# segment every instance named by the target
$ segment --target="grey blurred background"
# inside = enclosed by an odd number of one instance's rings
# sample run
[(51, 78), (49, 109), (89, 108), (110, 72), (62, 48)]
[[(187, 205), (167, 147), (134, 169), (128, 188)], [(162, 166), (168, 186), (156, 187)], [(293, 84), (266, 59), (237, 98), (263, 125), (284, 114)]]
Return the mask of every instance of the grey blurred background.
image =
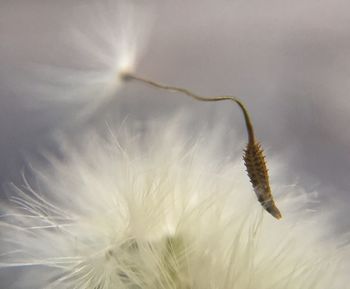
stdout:
[[(143, 51), (137, 73), (162, 82), (186, 87), (207, 95), (232, 94), (238, 96), (245, 102), (253, 117), (258, 138), (262, 141), (269, 157), (277, 158), (283, 163), (287, 181), (302, 186), (310, 193), (317, 192), (321, 198), (315, 209), (321, 212), (333, 207), (338, 212), (333, 221), (339, 234), (350, 230), (349, 210), (350, 206), (350, 133), (348, 125), (350, 121), (350, 3), (345, 0), (214, 0), (201, 0), (173, 1), (155, 0), (150, 1), (136, 1), (154, 9), (154, 20), (147, 49)], [(2, 185), (12, 181), (20, 182), (19, 172), (26, 166), (27, 156), (55, 148), (51, 140), (52, 132), (62, 130), (76, 138), (86, 129), (104, 127), (106, 120), (113, 123), (127, 116), (141, 120), (165, 117), (178, 110), (185, 109), (193, 114), (195, 123), (211, 126), (220, 120), (239, 135), (244, 135), (241, 116), (237, 109), (225, 104), (209, 104), (197, 103), (183, 97), (155, 90), (136, 84), (127, 84), (116, 96), (117, 100), (102, 108), (88, 121), (83, 124), (70, 124), (76, 112), (76, 107), (68, 105), (37, 106), (34, 100), (35, 90), (31, 88), (32, 79), (36, 79), (31, 70), (32, 63), (42, 63), (55, 66), (82, 66), (79, 52), (70, 46), (65, 33), (67, 28), (90, 20), (79, 16), (79, 8), (97, 1), (87, 0), (62, 0), (58, 1), (36, 0), (0, 0), (0, 181)], [(8, 288), (11, 278), (2, 280), (2, 286)], [(5, 269), (0, 275), (7, 274)]]
[[(154, 19), (147, 48), (143, 52), (137, 73), (165, 83), (187, 87), (205, 95), (233, 94), (243, 99), (252, 114), (258, 137), (267, 149), (268, 158), (274, 156), (283, 161), (289, 182), (295, 182), (311, 193), (318, 192), (320, 196), (320, 203), (316, 208), (321, 211), (333, 206), (339, 212), (333, 222), (339, 232), (348, 232), (350, 228), (349, 213), (350, 203), (350, 133), (348, 125), (350, 121), (350, 3), (344, 0), (264, 0), (216, 0), (154, 1), (135, 1), (147, 6), (152, 6)], [(210, 126), (219, 121), (227, 122), (228, 127), (244, 135), (241, 115), (236, 108), (223, 104), (210, 104), (196, 103), (184, 97), (159, 91), (137, 84), (128, 84), (117, 94), (118, 101), (112, 101), (84, 124), (68, 126), (75, 113), (75, 106), (36, 106), (30, 86), (33, 75), (30, 69), (31, 63), (42, 63), (61, 66), (79, 65), (79, 51), (74, 50), (65, 36), (65, 28), (91, 20), (79, 16), (79, 8), (97, 1), (0, 0), (0, 179), (2, 184), (19, 179), (19, 172), (25, 165), (26, 157), (42, 150), (49, 150), (52, 145), (50, 135), (54, 130), (62, 129), (75, 136), (87, 128), (104, 126), (106, 120), (111, 121), (127, 116), (142, 120), (169, 116), (176, 110), (187, 109), (195, 118), (194, 122)]]

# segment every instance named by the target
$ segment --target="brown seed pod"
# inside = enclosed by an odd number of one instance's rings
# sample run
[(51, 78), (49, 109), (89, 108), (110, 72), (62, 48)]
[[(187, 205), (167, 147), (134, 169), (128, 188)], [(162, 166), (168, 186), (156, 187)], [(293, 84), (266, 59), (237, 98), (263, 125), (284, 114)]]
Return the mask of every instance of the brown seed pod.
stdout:
[(231, 99), (239, 105), (243, 113), (246, 125), (248, 136), (248, 143), (246, 148), (244, 151), (244, 155), (243, 157), (247, 171), (249, 177), (258, 200), (267, 212), (268, 212), (277, 219), (281, 219), (282, 215), (277, 207), (274, 202), (270, 187), (269, 180), (268, 171), (264, 155), (260, 143), (255, 140), (254, 130), (248, 113), (245, 107), (242, 102), (236, 99)]
[(245, 107), (241, 101), (234, 97), (230, 96), (204, 97), (196, 94), (186, 89), (172, 86), (165, 85), (143, 78), (125, 72), (119, 76), (125, 81), (136, 80), (158, 88), (182, 93), (190, 97), (200, 101), (207, 101), (212, 102), (216, 101), (229, 100), (235, 102), (239, 106), (243, 113), (248, 135), (248, 142), (247, 147), (244, 152), (244, 159), (248, 175), (253, 186), (253, 188), (257, 196), (258, 200), (267, 212), (268, 211), (273, 216), (279, 220), (282, 216), (279, 210), (276, 206), (274, 202), (269, 183), (269, 179), (268, 172), (263, 151), (259, 143), (255, 141), (253, 126), (248, 113)]
[(268, 169), (267, 168), (264, 154), (260, 144), (255, 142), (256, 143), (249, 143), (244, 151), (244, 160), (248, 175), (258, 199), (258, 200), (265, 209), (267, 211), (273, 216), (279, 220), (282, 216), (273, 199), (269, 183)]

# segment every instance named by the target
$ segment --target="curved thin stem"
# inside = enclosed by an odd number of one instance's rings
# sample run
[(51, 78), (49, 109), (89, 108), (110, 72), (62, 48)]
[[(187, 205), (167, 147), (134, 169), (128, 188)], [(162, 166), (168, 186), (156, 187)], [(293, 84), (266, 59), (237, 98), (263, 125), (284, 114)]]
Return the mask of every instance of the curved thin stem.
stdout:
[(142, 82), (157, 88), (181, 93), (186, 95), (192, 98), (200, 101), (211, 102), (222, 101), (227, 100), (232, 101), (239, 105), (241, 109), (244, 116), (246, 126), (248, 135), (248, 143), (255, 143), (254, 129), (247, 110), (243, 103), (237, 98), (232, 96), (224, 96), (204, 97), (190, 91), (190, 90), (183, 88), (161, 84), (157, 82), (137, 76), (129, 73), (126, 73), (121, 77), (125, 80), (134, 80)]
[(244, 152), (244, 159), (248, 175), (253, 186), (255, 192), (259, 201), (266, 211), (279, 220), (282, 216), (279, 210), (276, 206), (270, 189), (268, 172), (263, 151), (259, 143), (255, 141), (253, 126), (246, 108), (240, 100), (232, 96), (221, 96), (207, 97), (201, 96), (187, 89), (173, 86), (169, 86), (128, 73), (122, 73), (121, 78), (126, 81), (133, 80), (139, 81), (157, 88), (182, 93), (196, 100), (201, 101), (211, 102), (228, 100), (236, 103), (241, 109), (243, 113), (248, 135), (248, 143)]

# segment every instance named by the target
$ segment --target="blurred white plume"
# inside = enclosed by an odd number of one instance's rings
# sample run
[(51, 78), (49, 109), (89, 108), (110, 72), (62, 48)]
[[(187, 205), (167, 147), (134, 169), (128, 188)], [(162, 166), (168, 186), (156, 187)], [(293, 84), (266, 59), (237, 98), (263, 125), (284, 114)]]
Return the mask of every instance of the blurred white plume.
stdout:
[(121, 73), (133, 71), (138, 62), (142, 50), (146, 44), (151, 24), (151, 8), (137, 1), (120, 0), (118, 1), (104, 0), (102, 1), (90, 1), (76, 6), (70, 13), (69, 22), (65, 24), (57, 36), (58, 51), (63, 54), (52, 60), (53, 64), (35, 63), (28, 66), (26, 78), (27, 85), (23, 84), (24, 90), (21, 94), (31, 95), (35, 98), (34, 105), (36, 106), (40, 103), (46, 106), (53, 104), (73, 108), (74, 113), (79, 113), (78, 118), (88, 116), (99, 107), (115, 97), (122, 84)]
[(331, 229), (322, 216), (307, 210), (307, 195), (295, 187), (278, 184), (278, 163), (269, 161), (273, 177), (272, 187), (284, 216), (281, 221), (277, 221), (263, 211), (252, 190), (239, 155), (233, 161), (221, 156), (219, 144), (223, 138), (221, 134), (204, 132), (190, 140), (175, 124), (167, 125), (157, 121), (153, 126), (149, 125), (146, 135), (138, 135), (130, 124), (126, 132), (106, 139), (93, 134), (87, 135), (82, 140), (80, 148), (63, 144), (63, 158), (52, 158), (50, 167), (36, 167), (35, 172), (35, 185), (13, 186), (9, 193), (9, 205), (2, 205), (0, 253), (2, 267), (24, 268), (13, 288), (64, 288), (95, 289), (130, 288), (155, 289), (213, 288), (220, 289), (234, 288), (241, 289), (343, 289), (347, 287), (346, 273), (350, 268), (348, 263), (349, 251), (347, 247), (337, 247), (338, 241), (326, 237)]

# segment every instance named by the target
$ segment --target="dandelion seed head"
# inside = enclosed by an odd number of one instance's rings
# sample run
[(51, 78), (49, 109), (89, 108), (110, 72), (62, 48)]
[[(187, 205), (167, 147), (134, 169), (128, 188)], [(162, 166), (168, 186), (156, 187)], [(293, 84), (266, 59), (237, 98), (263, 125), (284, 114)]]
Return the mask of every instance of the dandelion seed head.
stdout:
[[(35, 185), (25, 178), (22, 186), (13, 186), (9, 192), (9, 204), (2, 206), (0, 251), (1, 257), (0, 267), (22, 267), (27, 274), (21, 274), (15, 288), (79, 288), (108, 289), (121, 288), (164, 289), (173, 288), (302, 289), (345, 288), (347, 276), (341, 272), (342, 265), (345, 273), (350, 268), (348, 262), (349, 251), (347, 247), (339, 247), (337, 241), (326, 237), (329, 226), (321, 214), (307, 212), (307, 195), (298, 187), (279, 184), (277, 175), (273, 176), (272, 186), (285, 217), (279, 222), (267, 214), (256, 200), (244, 170), (244, 165), (240, 155), (229, 160), (219, 153), (223, 135), (204, 131), (190, 138), (182, 131), (183, 123), (174, 121), (170, 125), (160, 121), (146, 127), (147, 135), (140, 134), (131, 124), (107, 138), (90, 133), (81, 139), (82, 146), (72, 146), (61, 141), (64, 158), (50, 158), (51, 165), (35, 169)], [(270, 171), (275, 172), (280, 163), (270, 160)]]

